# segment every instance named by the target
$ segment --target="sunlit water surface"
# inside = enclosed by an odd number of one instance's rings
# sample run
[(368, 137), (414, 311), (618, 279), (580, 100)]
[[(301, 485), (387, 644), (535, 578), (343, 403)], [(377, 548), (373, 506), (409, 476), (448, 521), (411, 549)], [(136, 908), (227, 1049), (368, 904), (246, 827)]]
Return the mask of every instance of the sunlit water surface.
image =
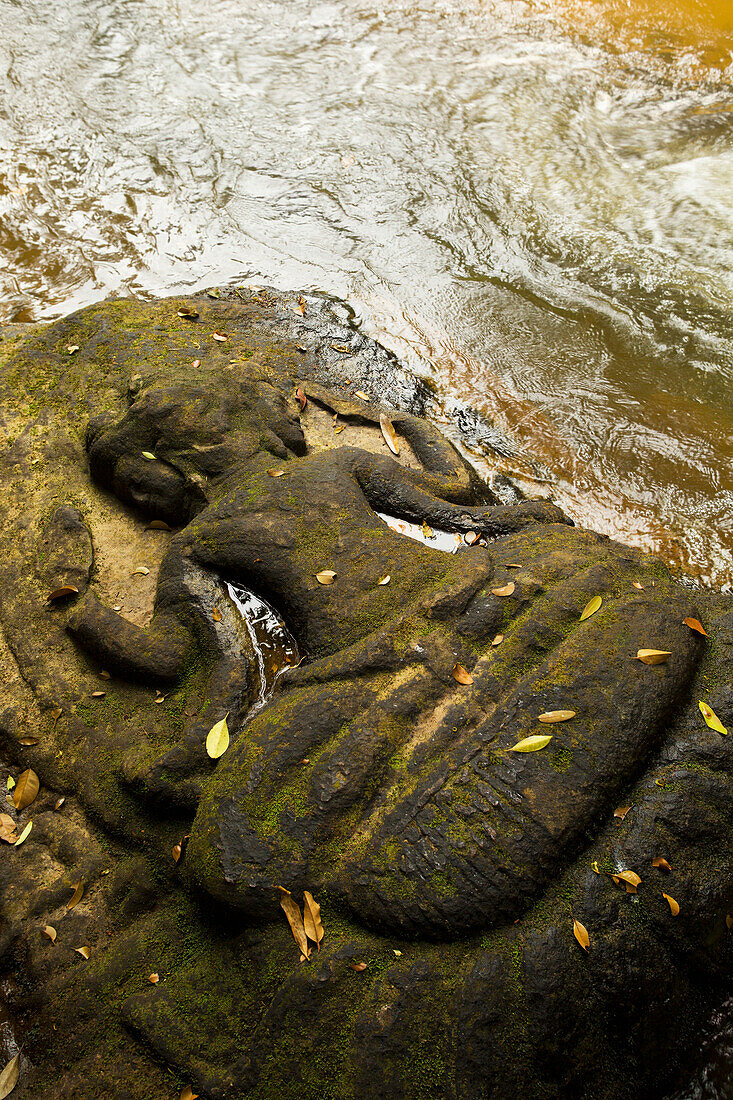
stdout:
[(726, 0), (535, 0), (338, 0), (207, 0), (0, 0), (0, 316), (8, 321), (51, 318), (116, 291), (145, 295), (240, 280), (324, 290), (350, 299), (365, 326), (440, 387), (447, 411), (464, 401), (495, 420), (516, 452), (498, 465), (525, 473), (543, 463), (558, 500), (578, 521), (661, 553), (673, 564), (710, 582), (733, 583), (733, 67), (733, 6)]

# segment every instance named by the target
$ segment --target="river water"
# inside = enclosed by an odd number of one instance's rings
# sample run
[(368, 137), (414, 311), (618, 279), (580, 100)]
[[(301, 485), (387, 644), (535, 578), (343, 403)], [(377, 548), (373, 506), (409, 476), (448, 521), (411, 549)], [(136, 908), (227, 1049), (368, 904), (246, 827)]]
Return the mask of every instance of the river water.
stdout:
[[(491, 418), (509, 442), (504, 468), (537, 473), (576, 520), (664, 555), (677, 568), (706, 582), (733, 585), (733, 65), (733, 6), (729, 0), (402, 0), (55, 0), (0, 0), (0, 320), (48, 319), (114, 292), (150, 295), (238, 280), (328, 291), (351, 300), (366, 331), (379, 337), (438, 387), (447, 415), (465, 403)], [(702, 1082), (695, 1096), (723, 1096)]]

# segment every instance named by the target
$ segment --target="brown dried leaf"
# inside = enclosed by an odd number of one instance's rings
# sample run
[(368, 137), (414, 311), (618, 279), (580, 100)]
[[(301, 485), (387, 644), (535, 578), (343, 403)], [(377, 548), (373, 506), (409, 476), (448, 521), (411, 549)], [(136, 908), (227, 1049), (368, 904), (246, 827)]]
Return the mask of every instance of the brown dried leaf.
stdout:
[(74, 884), (72, 896), (67, 903), (67, 911), (76, 907), (81, 900), (84, 894), (84, 882), (81, 880)]
[(350, 347), (346, 344), (336, 343), (331, 343), (331, 348), (342, 353), (346, 353), (350, 351)]
[(53, 719), (53, 731), (55, 731), (58, 722), (63, 713), (62, 709), (58, 707), (51, 711), (51, 715)]
[(170, 525), (159, 519), (154, 519), (147, 524), (144, 530), (157, 530), (170, 532), (172, 529)]
[(159, 982), (159, 974), (155, 972), (149, 975), (148, 978), (149, 983), (154, 985)]
[(13, 800), (16, 810), (21, 811), (28, 807), (34, 800), (38, 794), (40, 787), (40, 783), (37, 774), (31, 769), (27, 769), (18, 777), (15, 788), (13, 792)]
[(668, 903), (672, 916), (676, 916), (679, 915), (680, 907), (677, 901), (669, 895), (664, 892), (662, 895)]
[(505, 586), (491, 590), (495, 596), (504, 597), (511, 596), (514, 592), (516, 587), (514, 582), (510, 582)]
[(323, 585), (329, 585), (333, 583), (337, 575), (333, 570), (323, 570), (315, 575), (319, 583)]
[(57, 932), (55, 928), (50, 925), (46, 925), (42, 930), (42, 934), (46, 936), (52, 943), (52, 944), (56, 942), (57, 936)]
[(71, 585), (64, 585), (54, 590), (46, 597), (48, 602), (54, 602), (79, 593), (78, 587)]
[(16, 844), (18, 837), (16, 830), (16, 825), (13, 819), (9, 815), (0, 813), (0, 840), (12, 845)]
[(521, 563), (506, 563), (504, 567), (508, 569), (517, 569), (522, 568), (522, 567)]
[(362, 972), (366, 969), (368, 964), (364, 962), (354, 963), (350, 964), (353, 971), (358, 972)]
[(91, 698), (101, 698), (106, 696), (106, 691), (98, 690), (91, 693)]
[(19, 744), (24, 747), (31, 747), (39, 744), (39, 738), (30, 736), (20, 739)]
[(179, 1100), (197, 1100), (199, 1094), (193, 1092), (191, 1086), (185, 1086), (182, 1090), (180, 1094)]
[(270, 468), (267, 472), (270, 477), (277, 478), (282, 477), (285, 473), (285, 469), (274, 468)]
[(172, 851), (174, 862), (176, 864), (178, 863), (182, 855), (182, 846), (179, 842), (178, 844), (174, 845)]
[(110, 680), (111, 678), (110, 673), (106, 671), (103, 670), (99, 672), (99, 677), (103, 679), (104, 680)]
[(452, 676), (459, 684), (466, 685), (474, 684), (474, 678), (463, 665), (456, 663), (452, 670)]
[(212, 617), (213, 621), (217, 622), (221, 622), (223, 617), (221, 612), (218, 607), (214, 607), (212, 613)]
[(492, 641), (491, 644), (494, 647), (499, 645), (504, 639), (504, 634), (497, 634)]
[(584, 951), (588, 952), (590, 944), (589, 935), (585, 926), (574, 918), (573, 921), (573, 933), (578, 943)]
[(684, 625), (686, 625), (692, 630), (706, 637), (709, 636), (708, 635), (701, 623), (695, 618), (689, 617), (683, 620)]
[(301, 386), (298, 386), (295, 391), (295, 395), (300, 405), (301, 412), (304, 410), (307, 404), (307, 397)]
[(303, 918), (299, 907), (292, 897), (291, 893), (282, 887), (278, 887), (281, 893), (280, 904), (286, 916), (294, 938), (302, 954), (308, 960), (311, 952), (305, 930)]
[(306, 305), (306, 301), (303, 295), (299, 295), (297, 301), (297, 305), (293, 307), (295, 312), (299, 313), (301, 316), (305, 316)]
[(0, 1100), (5, 1100), (14, 1089), (19, 1077), (20, 1069), (20, 1052), (18, 1052), (5, 1066), (0, 1075)]
[(576, 716), (576, 712), (572, 710), (556, 710), (543, 713), (538, 716), (538, 721), (547, 724), (565, 722)]
[(197, 368), (201, 366), (201, 361), (200, 359), (196, 359), (191, 364), (194, 369), (199, 369)]
[(640, 649), (637, 653), (636, 658), (647, 665), (657, 665), (666, 662), (672, 654), (668, 651), (662, 651), (651, 649)]
[(667, 871), (671, 871), (672, 869), (670, 865), (666, 859), (662, 857), (654, 857), (652, 861), (652, 866), (656, 868), (662, 869)]
[(88, 960), (90, 956), (90, 948), (87, 946), (83, 946), (75, 948), (73, 950), (86, 960)]
[(639, 582), (638, 581), (634, 581), (632, 586), (638, 590), (644, 590), (644, 586)]
[(61, 796), (61, 797), (57, 799), (53, 807), (55, 811), (57, 811), (62, 808), (66, 800), (65, 796)]
[(320, 949), (320, 944), (324, 936), (324, 932), (320, 912), (320, 906), (315, 900), (309, 891), (304, 891), (304, 926), (307, 937), (316, 943), (319, 951)]
[(632, 806), (623, 806), (616, 809), (613, 816), (623, 821), (630, 810)]
[(618, 885), (620, 881), (623, 881), (627, 889), (627, 892), (636, 892), (636, 888), (640, 885), (642, 880), (639, 875), (634, 872), (629, 870), (625, 870), (612, 875), (614, 882)]
[(399, 443), (392, 423), (390, 419), (384, 415), (380, 415), (380, 426), (383, 437), (390, 451), (395, 455), (399, 455)]
[(191, 320), (196, 320), (199, 316), (199, 312), (192, 307), (182, 306), (178, 311), (178, 316), (184, 319)]
[(733, 915), (729, 913), (730, 914), (726, 914), (725, 920), (727, 928), (730, 930), (733, 928)]

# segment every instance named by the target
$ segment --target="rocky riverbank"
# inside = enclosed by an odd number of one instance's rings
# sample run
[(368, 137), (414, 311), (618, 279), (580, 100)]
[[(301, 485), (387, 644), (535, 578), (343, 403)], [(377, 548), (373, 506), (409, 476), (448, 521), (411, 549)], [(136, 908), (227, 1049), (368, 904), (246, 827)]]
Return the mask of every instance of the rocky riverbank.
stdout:
[[(500, 499), (421, 414), (429, 395), (393, 358), (350, 326), (345, 308), (322, 298), (242, 290), (152, 302), (108, 301), (46, 327), (3, 331), (0, 347), (2, 517), (0, 521), (2, 781), (9, 789), (0, 870), (2, 989), (21, 1053), (17, 1098), (175, 1097), (185, 1089), (206, 1098), (479, 1098), (661, 1095), (684, 1065), (709, 1007), (730, 971), (733, 879), (730, 739), (714, 726), (733, 724), (729, 677), (733, 608), (729, 597), (683, 589), (655, 559), (570, 525), (551, 503)], [(303, 655), (262, 710), (249, 713), (258, 693), (251, 637), (224, 585), (228, 580), (256, 592), (281, 614)], [(395, 532), (382, 514), (424, 526), (422, 543)], [(431, 547), (432, 529), (455, 535), (455, 555)]]

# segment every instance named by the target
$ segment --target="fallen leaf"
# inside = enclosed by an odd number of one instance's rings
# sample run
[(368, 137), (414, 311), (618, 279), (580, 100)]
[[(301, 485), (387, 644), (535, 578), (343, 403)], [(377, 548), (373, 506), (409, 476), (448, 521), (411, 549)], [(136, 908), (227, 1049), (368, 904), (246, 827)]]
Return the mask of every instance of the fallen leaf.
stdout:
[(634, 581), (632, 586), (639, 590), (644, 590), (644, 586), (639, 582), (638, 581)]
[(80, 349), (78, 345), (68, 345), (66, 348), (67, 354), (72, 355), (79, 351)]
[(683, 620), (684, 625), (686, 625), (692, 630), (706, 637), (709, 636), (708, 635), (701, 623), (697, 619), (689, 617)]
[(426, 522), (423, 522), (421, 529), (423, 537), (426, 539), (434, 539), (434, 533), (433, 531)]
[(72, 585), (64, 585), (54, 590), (46, 597), (48, 602), (54, 602), (69, 596), (78, 594), (78, 588)]
[(185, 306), (178, 309), (178, 316), (184, 319), (191, 320), (196, 320), (199, 316), (199, 312), (192, 307)]
[(524, 752), (532, 752), (540, 750), (547, 746), (552, 739), (552, 735), (533, 735), (519, 741), (509, 749), (509, 751)]
[(88, 960), (90, 956), (90, 948), (87, 946), (83, 946), (72, 949), (77, 953), (86, 960)]
[(664, 892), (662, 895), (668, 903), (672, 916), (676, 916), (679, 915), (680, 907), (678, 903), (674, 898)]
[(600, 875), (600, 871), (599, 866), (597, 861), (592, 861), (591, 866), (593, 870), (596, 874)]
[(91, 698), (101, 698), (106, 696), (106, 691), (99, 690), (91, 693)]
[(505, 586), (491, 590), (494, 595), (500, 597), (504, 597), (511, 596), (514, 592), (516, 587), (514, 582), (510, 582)]
[(80, 879), (72, 888), (73, 891), (72, 896), (67, 903), (67, 911), (76, 907), (81, 900), (84, 894), (84, 882)]
[(603, 601), (601, 595), (596, 595), (588, 602), (581, 614), (579, 621), (583, 621), (595, 614), (600, 609)]
[(16, 786), (15, 780), (10, 774), (7, 779), (7, 790), (10, 791)]
[(363, 391), (356, 391), (355, 396), (365, 401), (370, 401), (370, 396)]
[(14, 821), (9, 815), (0, 813), (0, 840), (14, 846), (18, 838), (16, 830), (16, 825)]
[(573, 918), (573, 933), (577, 941), (584, 951), (588, 952), (590, 944), (589, 935), (584, 925), (577, 920)]
[(307, 397), (301, 386), (298, 386), (295, 392), (295, 395), (300, 405), (301, 412), (304, 410), (307, 404)]
[(725, 916), (726, 925), (729, 930), (733, 927), (733, 917), (730, 913)]
[(50, 712), (53, 719), (53, 731), (55, 731), (58, 722), (63, 713), (62, 708), (56, 708)]
[(299, 295), (297, 300), (297, 304), (294, 308), (294, 311), (298, 313), (302, 316), (304, 316), (306, 307), (306, 302), (303, 296)]
[(221, 291), (217, 288), (214, 288), (207, 290), (207, 296), (212, 299), (218, 300), (221, 296)]
[(393, 949), (393, 954), (398, 958), (402, 956), (402, 951), (397, 949)]
[(492, 646), (498, 646), (504, 639), (504, 634), (497, 634), (494, 638), (491, 643)]
[(479, 532), (473, 531), (468, 531), (464, 536), (464, 540), (468, 546), (472, 546), (476, 544), (479, 540), (481, 536)]
[(33, 822), (29, 821), (21, 833), (19, 837), (15, 842), (14, 846), (19, 846), (24, 843), (27, 838), (32, 830)]
[(280, 904), (286, 916), (294, 938), (304, 958), (309, 960), (311, 951), (306, 934), (303, 918), (299, 907), (292, 897), (291, 893), (282, 887), (278, 887), (281, 893)]
[(668, 651), (662, 651), (650, 649), (640, 649), (637, 653), (637, 659), (648, 665), (658, 665), (667, 661), (672, 654)]
[(104, 680), (110, 680), (111, 678), (110, 673), (106, 671), (103, 670), (99, 672), (99, 677), (103, 679)]
[(20, 1066), (20, 1051), (8, 1062), (0, 1074), (0, 1100), (5, 1100), (13, 1090), (19, 1078)]
[(346, 353), (350, 351), (350, 347), (345, 344), (335, 343), (331, 343), (331, 348), (338, 351), (342, 353)]
[(212, 617), (213, 621), (217, 622), (221, 622), (223, 617), (221, 612), (218, 607), (214, 607), (212, 613)]
[(194, 369), (196, 369), (201, 366), (201, 361), (200, 359), (196, 359), (191, 364)]
[(508, 569), (517, 569), (522, 568), (522, 565), (519, 563), (506, 563), (504, 567)]
[(699, 706), (700, 711), (708, 727), (723, 735), (727, 735), (728, 731), (712, 709), (707, 703), (700, 701)]
[(270, 477), (277, 478), (282, 477), (285, 473), (285, 469), (271, 468), (266, 471)]
[(463, 665), (456, 663), (453, 668), (452, 673), (453, 678), (460, 684), (465, 685), (473, 684), (474, 678)]
[(543, 713), (538, 716), (538, 721), (547, 724), (564, 722), (576, 716), (576, 712), (572, 710), (556, 710)]
[(363, 962), (354, 963), (350, 964), (353, 971), (358, 972), (363, 972), (367, 967), (367, 963)]
[(40, 783), (37, 774), (31, 769), (27, 769), (18, 777), (13, 794), (13, 800), (16, 810), (21, 811), (28, 807), (34, 800), (38, 794), (40, 787)]
[(340, 425), (338, 426), (334, 426), (334, 434), (341, 434), (345, 429), (345, 425)]
[(171, 526), (164, 521), (155, 518), (146, 525), (145, 530), (149, 530), (172, 531)]
[(213, 332), (212, 335), (213, 339), (218, 342), (226, 342), (228, 339), (228, 335), (217, 332)]
[(666, 859), (662, 857), (654, 857), (652, 861), (652, 866), (656, 868), (662, 869), (667, 871), (671, 871), (672, 869), (670, 865)]
[(58, 798), (55, 803), (53, 809), (57, 811), (62, 808), (66, 800), (65, 796), (61, 796), (63, 797)]
[(312, 895), (309, 891), (304, 891), (304, 926), (307, 937), (316, 943), (319, 951), (320, 949), (320, 944), (325, 936), (320, 914), (320, 906), (314, 899)]
[(148, 980), (150, 984), (157, 984), (159, 981), (159, 973), (152, 973), (148, 976)]
[(383, 437), (390, 451), (395, 455), (399, 455), (399, 443), (391, 420), (384, 415), (380, 415), (380, 426)]
[(337, 575), (333, 570), (323, 570), (315, 575), (319, 583), (323, 585), (331, 585)]
[(148, 575), (150, 571), (147, 567), (142, 566), (137, 568), (137, 569), (133, 571), (132, 576), (139, 575)]
[(33, 737), (27, 737), (20, 739), (19, 744), (24, 747), (31, 747), (39, 744), (39, 738)]
[(142, 451), (141, 453), (144, 458), (148, 460), (156, 460), (156, 457), (154, 453), (149, 451)]
[(46, 925), (42, 930), (42, 934), (46, 936), (52, 943), (52, 944), (56, 942), (57, 936), (57, 932), (55, 928), (50, 925)]
[(377, 582), (379, 586), (385, 586), (389, 584), (391, 580), (391, 575), (386, 575), (381, 579)]
[(178, 863), (181, 857), (182, 853), (182, 847), (180, 843), (173, 846), (172, 853), (174, 861), (174, 865)]
[(618, 885), (620, 881), (623, 881), (628, 892), (635, 893), (637, 888), (641, 883), (641, 877), (633, 871), (625, 870), (612, 875), (614, 882)]
[(631, 808), (630, 806), (624, 806), (616, 809), (613, 816), (623, 821)]
[(182, 1090), (180, 1094), (179, 1100), (197, 1100), (199, 1094), (193, 1092), (191, 1086), (185, 1086)]
[(222, 756), (229, 746), (229, 733), (227, 723), (228, 711), (224, 718), (215, 724), (210, 730), (206, 740), (206, 749), (208, 756), (212, 759), (217, 759)]

